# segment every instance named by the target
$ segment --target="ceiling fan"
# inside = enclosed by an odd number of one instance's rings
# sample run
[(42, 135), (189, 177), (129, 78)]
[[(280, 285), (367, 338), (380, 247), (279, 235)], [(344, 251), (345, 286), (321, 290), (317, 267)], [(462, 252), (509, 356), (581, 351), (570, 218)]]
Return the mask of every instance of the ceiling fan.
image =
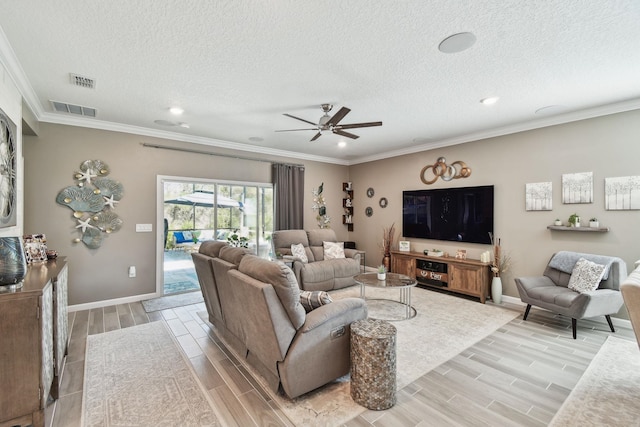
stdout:
[(324, 113), (317, 124), (307, 120), (285, 113), (284, 115), (291, 118), (307, 123), (315, 127), (312, 128), (280, 130), (276, 130), (276, 132), (302, 131), (309, 130), (319, 131), (317, 133), (310, 141), (314, 141), (320, 137), (325, 132), (330, 131), (335, 134), (353, 139), (357, 139), (359, 136), (349, 132), (345, 132), (344, 129), (378, 126), (382, 125), (382, 121), (374, 122), (348, 124), (338, 124), (351, 110), (349, 108), (343, 107), (333, 116), (329, 116), (329, 112), (333, 109), (333, 104), (322, 104), (321, 106)]

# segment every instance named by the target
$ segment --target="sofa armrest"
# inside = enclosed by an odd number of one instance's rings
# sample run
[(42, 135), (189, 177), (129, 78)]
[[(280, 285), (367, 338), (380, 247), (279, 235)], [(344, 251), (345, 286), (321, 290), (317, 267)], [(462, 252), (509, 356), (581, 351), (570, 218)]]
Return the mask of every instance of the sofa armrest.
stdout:
[[(364, 300), (360, 298), (344, 298), (322, 306), (308, 313), (306, 317), (305, 322), (300, 329), (301, 334), (305, 334), (321, 327), (327, 323), (335, 324), (336, 318), (340, 322), (351, 319), (355, 315), (356, 317), (364, 313), (365, 317), (367, 313), (366, 304)], [(354, 321), (360, 319), (360, 316), (356, 319), (354, 318), (349, 324)]]
[(344, 249), (345, 257), (348, 258), (352, 258), (360, 262), (361, 255), (361, 251), (360, 251), (353, 249)]
[(367, 309), (364, 300), (357, 298), (345, 298), (320, 307), (308, 313), (304, 324), (298, 331), (290, 346), (286, 356), (283, 362), (278, 363), (278, 369), (283, 389), (288, 396), (293, 398), (323, 385), (348, 373), (350, 366), (350, 326), (353, 322), (367, 317)]

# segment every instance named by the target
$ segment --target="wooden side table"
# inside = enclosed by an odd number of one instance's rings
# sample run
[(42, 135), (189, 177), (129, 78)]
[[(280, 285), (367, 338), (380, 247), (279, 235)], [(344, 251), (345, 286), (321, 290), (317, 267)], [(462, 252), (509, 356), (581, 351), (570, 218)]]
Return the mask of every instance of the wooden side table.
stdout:
[(373, 410), (383, 410), (392, 407), (396, 402), (396, 328), (387, 321), (372, 319), (362, 319), (351, 324), (351, 374), (350, 393), (353, 400), (359, 404)]

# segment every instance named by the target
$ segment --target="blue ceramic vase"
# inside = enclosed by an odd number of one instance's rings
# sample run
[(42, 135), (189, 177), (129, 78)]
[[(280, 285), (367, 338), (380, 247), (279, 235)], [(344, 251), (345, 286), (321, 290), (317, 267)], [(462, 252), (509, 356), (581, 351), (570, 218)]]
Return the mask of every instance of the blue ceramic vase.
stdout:
[(0, 286), (17, 288), (22, 286), (22, 281), (27, 273), (27, 265), (21, 237), (0, 237)]

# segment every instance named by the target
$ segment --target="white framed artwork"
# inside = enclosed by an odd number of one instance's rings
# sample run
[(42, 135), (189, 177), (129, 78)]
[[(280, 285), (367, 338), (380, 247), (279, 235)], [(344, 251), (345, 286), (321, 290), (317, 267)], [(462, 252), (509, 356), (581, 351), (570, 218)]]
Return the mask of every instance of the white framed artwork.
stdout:
[(581, 172), (583, 173), (562, 174), (562, 200), (564, 204), (582, 204), (593, 203), (593, 172)]
[(399, 246), (399, 251), (406, 251), (406, 252), (410, 251), (410, 242), (408, 241), (400, 241), (398, 242)]
[(525, 205), (526, 211), (548, 211), (552, 210), (552, 182), (542, 182), (538, 183), (527, 183), (525, 186)]
[(605, 178), (605, 210), (636, 210), (640, 209), (640, 176), (627, 176), (623, 177), (617, 177)]

